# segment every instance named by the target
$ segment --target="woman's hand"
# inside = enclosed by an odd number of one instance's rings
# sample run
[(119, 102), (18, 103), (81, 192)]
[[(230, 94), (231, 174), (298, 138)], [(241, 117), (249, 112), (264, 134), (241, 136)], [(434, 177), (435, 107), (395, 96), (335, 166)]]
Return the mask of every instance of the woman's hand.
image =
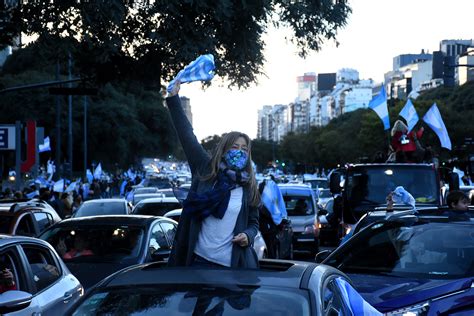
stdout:
[(247, 235), (248, 234), (242, 233), (237, 234), (239, 235), (234, 236), (234, 237), (232, 240), (233, 243), (236, 243), (242, 247), (245, 247), (249, 245), (249, 241)]
[(178, 94), (180, 90), (180, 81), (176, 81), (171, 92), (168, 93), (168, 97), (170, 97), (174, 96)]

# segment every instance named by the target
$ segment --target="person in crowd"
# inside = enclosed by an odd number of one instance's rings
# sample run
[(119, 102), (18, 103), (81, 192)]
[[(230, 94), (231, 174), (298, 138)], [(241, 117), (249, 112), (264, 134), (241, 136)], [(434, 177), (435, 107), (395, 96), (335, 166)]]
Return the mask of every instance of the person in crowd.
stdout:
[(24, 197), (23, 192), (19, 191), (16, 191), (14, 194), (14, 199), (19, 200), (24, 199)]
[(455, 190), (449, 192), (447, 196), (448, 212), (447, 210), (448, 215), (451, 220), (462, 221), (469, 221), (470, 217), (468, 213), (469, 211), (470, 200), (468, 196), (464, 192)]
[(17, 289), (16, 284), (14, 280), (14, 276), (12, 272), (4, 262), (0, 262), (0, 294), (4, 293), (4, 292)]
[[(408, 127), (401, 120), (397, 120), (394, 125), (391, 131), (391, 148), (396, 154), (397, 163), (400, 159), (405, 160), (399, 162), (416, 162), (419, 160), (423, 159), (424, 151), (419, 153), (419, 152), (421, 148), (417, 148), (417, 141), (419, 145), (419, 141), (423, 134), (425, 128), (421, 127), (417, 132), (411, 130), (408, 134)], [(418, 157), (418, 153), (420, 156), (422, 157)]]
[(63, 259), (72, 259), (77, 257), (86, 256), (90, 256), (94, 255), (93, 251), (89, 247), (89, 242), (86, 236), (85, 236), (80, 232), (76, 232), (74, 239), (74, 246), (68, 250), (64, 239), (61, 238), (58, 243), (56, 249)]
[(190, 191), (186, 199), (183, 203), (183, 210), (175, 237), (174, 244), (169, 260), (169, 266), (207, 266), (253, 268), (258, 267), (258, 258), (252, 246), (255, 237), (258, 231), (258, 206), (260, 202), (260, 198), (254, 173), (251, 162), (251, 144), (250, 139), (246, 134), (239, 132), (229, 132), (221, 138), (211, 157), (201, 145), (194, 134), (193, 129), (183, 110), (178, 93), (180, 88), (179, 81), (166, 99), (167, 106), (190, 167), (192, 175), (192, 183)]
[(83, 203), (82, 196), (81, 194), (77, 194), (74, 198), (74, 201), (72, 205), (72, 213), (73, 215), (82, 204)]

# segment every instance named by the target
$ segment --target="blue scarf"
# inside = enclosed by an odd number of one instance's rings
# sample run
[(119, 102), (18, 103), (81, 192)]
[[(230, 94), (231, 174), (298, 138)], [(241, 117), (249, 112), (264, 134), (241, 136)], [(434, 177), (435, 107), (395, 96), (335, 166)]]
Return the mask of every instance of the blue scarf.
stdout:
[(214, 187), (208, 191), (201, 193), (190, 191), (187, 197), (183, 202), (183, 214), (189, 214), (197, 219), (202, 220), (211, 215), (217, 218), (222, 219), (224, 216), (228, 206), (232, 189), (236, 188), (237, 185), (245, 185), (250, 180), (247, 172), (237, 171), (227, 168), (225, 164), (221, 162)]

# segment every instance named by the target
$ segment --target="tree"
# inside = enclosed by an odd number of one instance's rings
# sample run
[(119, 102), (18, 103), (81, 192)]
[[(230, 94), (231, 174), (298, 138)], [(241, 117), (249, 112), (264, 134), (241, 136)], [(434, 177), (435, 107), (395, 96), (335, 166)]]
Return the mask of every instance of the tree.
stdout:
[(279, 0), (203, 1), (184, 0), (130, 1), (117, 0), (103, 1), (65, 1), (38, 0), (21, 2), (16, 6), (7, 8), (0, 20), (0, 45), (12, 44), (16, 34), (38, 35), (38, 40), (51, 45), (63, 45), (56, 50), (58, 59), (69, 51), (75, 51), (74, 59), (81, 72), (87, 75), (92, 75), (100, 82), (137, 78), (149, 87), (158, 87), (161, 81), (168, 81), (185, 65), (202, 53), (212, 53), (216, 58), (217, 74), (228, 81), (231, 86), (246, 87), (257, 80), (257, 76), (261, 74), (264, 61), (263, 51), (265, 44), (262, 37), (270, 26), (285, 27), (292, 31), (291, 41), (297, 45), (300, 55), (305, 56), (311, 50), (318, 50), (326, 39), (335, 40), (337, 31), (345, 25), (351, 10), (346, 1), (306, 0), (293, 1)]

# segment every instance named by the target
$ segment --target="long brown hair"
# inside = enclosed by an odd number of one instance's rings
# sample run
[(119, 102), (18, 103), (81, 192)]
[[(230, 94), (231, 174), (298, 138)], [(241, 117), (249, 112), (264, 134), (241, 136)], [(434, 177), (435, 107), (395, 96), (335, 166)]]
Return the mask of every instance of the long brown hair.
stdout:
[(255, 207), (259, 205), (260, 201), (260, 197), (258, 189), (252, 164), (251, 145), (251, 140), (247, 134), (239, 132), (233, 131), (223, 135), (221, 139), (214, 150), (211, 159), (211, 169), (210, 173), (202, 177), (203, 180), (212, 180), (216, 178), (219, 170), (219, 165), (224, 155), (233, 145), (239, 137), (243, 137), (248, 147), (248, 160), (246, 165), (244, 169), (249, 175), (250, 180), (246, 186), (248, 188), (250, 205)]

